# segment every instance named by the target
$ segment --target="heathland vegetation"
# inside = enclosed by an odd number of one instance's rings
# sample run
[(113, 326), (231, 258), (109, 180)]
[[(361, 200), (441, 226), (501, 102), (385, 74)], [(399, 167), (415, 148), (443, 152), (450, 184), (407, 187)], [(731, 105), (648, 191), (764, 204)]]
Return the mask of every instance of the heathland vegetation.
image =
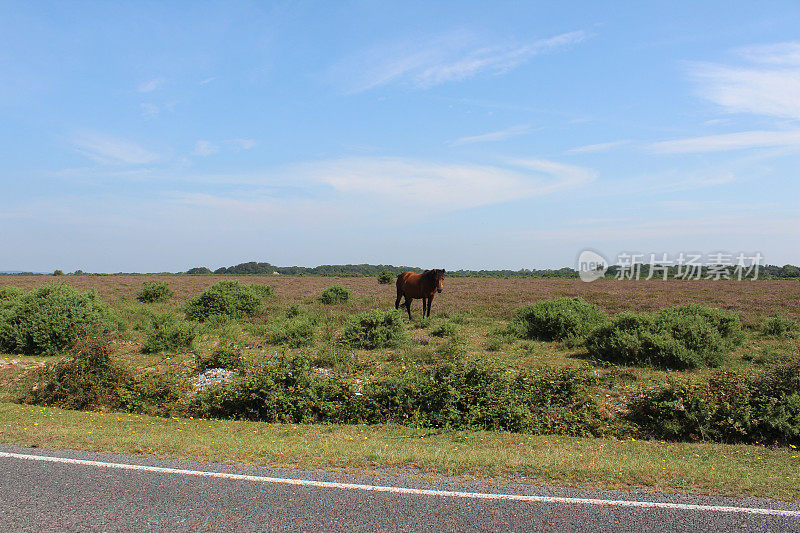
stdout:
[[(5, 279), (24, 283), (0, 288), (0, 349), (9, 354), (22, 354), (45, 363), (30, 370), (24, 358), (2, 372), (5, 399), (25, 403), (82, 409), (111, 409), (164, 416), (222, 418), (291, 423), (398, 424), (415, 427), (510, 431), (523, 433), (800, 445), (800, 344), (797, 340), (800, 285), (791, 281), (738, 282), (614, 281), (451, 279), (435, 303), (433, 317), (409, 322), (391, 307), (395, 291), (372, 278), (271, 277), (241, 280), (190, 276), (174, 278), (107, 277), (71, 278), (75, 285), (34, 277)], [(210, 382), (199, 379), (204, 370), (222, 368), (226, 378)]]

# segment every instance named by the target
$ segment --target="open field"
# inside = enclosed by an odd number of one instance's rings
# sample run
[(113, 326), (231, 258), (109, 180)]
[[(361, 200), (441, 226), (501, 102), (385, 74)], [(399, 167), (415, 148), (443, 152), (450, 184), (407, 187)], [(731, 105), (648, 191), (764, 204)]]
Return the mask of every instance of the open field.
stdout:
[[(421, 301), (415, 301), (412, 321), (407, 327), (409, 341), (393, 348), (354, 349), (341, 345), (341, 335), (350, 315), (363, 311), (394, 308), (395, 285), (380, 285), (373, 277), (236, 277), (242, 284), (265, 283), (275, 288), (257, 315), (236, 320), (212, 321), (196, 325), (197, 337), (190, 348), (156, 353), (141, 353), (151, 317), (171, 313), (183, 318), (185, 303), (226, 276), (1, 276), (0, 286), (13, 285), (28, 290), (53, 281), (96, 292), (126, 327), (112, 337), (111, 358), (140, 375), (165, 375), (186, 385), (196, 376), (196, 361), (227, 345), (238, 349), (251, 372), (299, 355), (310, 360), (315, 377), (341, 379), (352, 388), (430, 368), (455, 359), (480, 360), (510, 375), (543, 367), (587, 369), (592, 378), (591, 395), (604, 419), (614, 422), (592, 432), (617, 438), (605, 439), (406, 427), (391, 425), (293, 425), (146, 417), (147, 409), (135, 414), (86, 413), (0, 403), (0, 436), (4, 443), (146, 453), (305, 467), (418, 470), (432, 473), (485, 476), (522, 477), (532, 481), (611, 486), (648, 486), (662, 489), (765, 496), (798, 500), (797, 450), (791, 447), (735, 446), (705, 442), (675, 443), (642, 440), (622, 421), (630, 398), (643, 390), (672, 381), (691, 382), (719, 371), (707, 368), (682, 371), (612, 365), (588, 358), (584, 345), (512, 338), (503, 333), (519, 307), (539, 300), (578, 295), (610, 315), (625, 311), (651, 311), (694, 302), (737, 313), (745, 329), (745, 341), (733, 348), (722, 368), (748, 375), (760, 372), (774, 360), (799, 357), (799, 339), (764, 336), (759, 330), (766, 319), (775, 314), (800, 319), (800, 283), (796, 281), (599, 281), (588, 283), (569, 279), (510, 279), (446, 278), (444, 292), (435, 296), (430, 320), (421, 320)], [(0, 356), (0, 401), (10, 401), (29, 372), (59, 358), (6, 354)], [(297, 305), (313, 325), (313, 338), (298, 347), (274, 339), (274, 333), (287, 326), (287, 315), (297, 312)], [(149, 281), (165, 281), (176, 294), (168, 302), (147, 304), (136, 301), (136, 293)], [(345, 303), (325, 306), (317, 300), (322, 290), (336, 283), (349, 289), (353, 296)], [(185, 388), (176, 406), (186, 408), (195, 393)], [(436, 336), (443, 326), (450, 327), (447, 334)]]

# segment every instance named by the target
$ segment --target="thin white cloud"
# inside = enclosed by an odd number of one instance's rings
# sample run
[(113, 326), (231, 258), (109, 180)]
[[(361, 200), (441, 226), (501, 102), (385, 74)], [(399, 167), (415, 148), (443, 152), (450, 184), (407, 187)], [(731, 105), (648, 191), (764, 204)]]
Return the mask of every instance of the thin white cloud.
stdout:
[(202, 157), (206, 157), (218, 152), (219, 151), (219, 147), (209, 141), (203, 140), (198, 140), (195, 144), (192, 154), (197, 155)]
[(257, 141), (252, 139), (239, 138), (235, 139), (230, 139), (223, 142), (233, 145), (239, 149), (244, 150), (249, 150), (257, 145)]
[(800, 42), (788, 42), (737, 49), (736, 55), (750, 64), (734, 66), (711, 63), (690, 63), (689, 73), (698, 84), (698, 93), (732, 113), (750, 113), (796, 119), (800, 119), (800, 46)]
[(77, 151), (95, 161), (106, 164), (145, 164), (155, 162), (159, 156), (130, 141), (95, 132), (83, 132), (72, 137), (71, 142)]
[(199, 82), (199, 85), (204, 85), (209, 83), (217, 79), (217, 77), (209, 77), (205, 79), (204, 79)]
[(464, 80), (482, 74), (502, 74), (522, 64), (537, 55), (582, 42), (588, 37), (584, 31), (573, 31), (529, 43), (507, 44), (488, 44), (464, 32), (452, 32), (423, 43), (417, 42), (380, 47), (346, 59), (332, 67), (327, 74), (336, 83), (342, 85), (346, 93), (353, 94), (391, 83), (405, 83), (420, 88), (427, 88), (447, 82)]
[(142, 83), (138, 86), (138, 91), (144, 93), (152, 92), (161, 87), (166, 80), (162, 77), (158, 77), (149, 80)]
[(402, 208), (435, 206), (439, 210), (454, 210), (549, 194), (579, 186), (596, 178), (596, 173), (588, 169), (547, 160), (535, 159), (509, 161), (505, 166), (450, 164), (403, 158), (362, 157), (341, 159), (297, 166), (292, 173), (297, 179), (325, 184), (339, 194), (351, 198), (370, 198), (366, 205), (378, 203)]
[(630, 143), (630, 140), (621, 140), (595, 144), (580, 146), (567, 150), (567, 153), (595, 153), (608, 151)]
[(649, 145), (648, 150), (652, 152), (670, 154), (695, 153), (725, 151), (753, 148), (776, 147), (800, 147), (800, 129), (791, 131), (750, 131), (719, 135), (707, 136), (658, 142)]
[(449, 145), (454, 147), (466, 144), (500, 141), (510, 138), (526, 134), (531, 131), (531, 125), (526, 124), (524, 125), (518, 125), (502, 130), (496, 131), (474, 136), (462, 137), (450, 142)]

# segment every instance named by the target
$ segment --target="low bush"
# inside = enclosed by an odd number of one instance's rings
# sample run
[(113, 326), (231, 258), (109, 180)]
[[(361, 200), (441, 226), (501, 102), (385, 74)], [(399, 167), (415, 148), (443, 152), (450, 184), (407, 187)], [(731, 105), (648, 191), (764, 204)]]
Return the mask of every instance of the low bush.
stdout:
[(597, 380), (585, 369), (567, 369), (543, 368), (509, 377), (507, 373), (480, 363), (459, 361), (442, 364), (426, 371), (412, 371), (400, 376), (368, 383), (358, 392), (338, 378), (320, 378), (311, 371), (309, 359), (299, 358), (283, 362), (200, 394), (194, 399), (191, 409), (197, 416), (244, 419), (274, 422), (387, 423), (440, 428), (496, 430), (579, 435), (601, 434), (607, 425), (587, 391)]
[(522, 338), (546, 341), (562, 341), (572, 338), (584, 337), (593, 329), (607, 320), (607, 316), (595, 306), (578, 297), (565, 297), (552, 300), (542, 300), (517, 310), (516, 316), (511, 325), (512, 331)]
[(0, 315), (0, 347), (1, 351), (31, 355), (55, 355), (68, 348), (82, 335), (88, 334), (95, 336), (114, 329), (119, 329), (120, 325), (93, 291), (81, 292), (68, 285), (52, 283), (40, 287), (16, 298)]
[(85, 409), (105, 406), (116, 408), (119, 404), (119, 389), (129, 382), (130, 376), (127, 371), (111, 363), (110, 356), (110, 340), (107, 335), (101, 336), (82, 336), (70, 347), (69, 354), (57, 362), (49, 364), (35, 372), (31, 382), (25, 384), (16, 400), (21, 403), (56, 406), (67, 409)]
[(624, 312), (614, 317), (610, 322), (595, 329), (586, 339), (586, 347), (592, 357), (613, 363), (681, 370), (706, 366), (715, 367), (723, 363), (728, 351), (742, 340), (743, 334), (738, 317), (731, 313), (695, 305), (666, 308), (656, 314)]
[(24, 290), (18, 287), (14, 286), (0, 286), (0, 302), (8, 302), (13, 301), (18, 299), (25, 294)]
[(143, 353), (149, 353), (170, 352), (190, 348), (196, 336), (196, 330), (193, 324), (179, 319), (174, 315), (167, 314), (153, 316), (146, 331), (146, 337), (142, 349)]
[(773, 367), (750, 375), (732, 372), (719, 372), (700, 382), (688, 384), (673, 383), (640, 394), (631, 401), (629, 419), (639, 425), (646, 437), (674, 440), (709, 440), (731, 443), (779, 443), (800, 444), (800, 366), (796, 361), (791, 364)]
[(312, 345), (314, 340), (315, 330), (313, 322), (307, 316), (296, 316), (285, 321), (273, 327), (267, 336), (269, 342), (273, 344), (278, 344), (293, 348), (308, 346)]
[(188, 318), (203, 321), (210, 317), (219, 315), (235, 318), (254, 316), (260, 312), (262, 304), (262, 298), (249, 286), (241, 285), (237, 280), (223, 280), (213, 285), (199, 296), (188, 301), (186, 305), (186, 314)]
[(430, 331), (430, 335), (436, 337), (455, 337), (458, 332), (458, 327), (454, 324), (450, 322), (445, 322)]
[(15, 399), (19, 403), (56, 406), (65, 409), (114, 409), (160, 416), (174, 415), (182, 393), (182, 386), (179, 380), (170, 375), (145, 373), (134, 377), (128, 369), (112, 361), (110, 357), (110, 338), (107, 334), (100, 336), (81, 336), (71, 347), (67, 356), (38, 370), (29, 378), (20, 384)]
[(270, 285), (262, 284), (251, 284), (246, 286), (250, 288), (263, 299), (271, 298), (274, 294), (274, 287)]
[(457, 429), (503, 430), (517, 432), (589, 435), (602, 433), (605, 423), (589, 393), (589, 387), (596, 383), (596, 378), (586, 369), (541, 367), (531, 372), (521, 372), (510, 376), (499, 369), (474, 361), (457, 360), (439, 365), (428, 371), (411, 373), (392, 379), (370, 384), (364, 391), (364, 400), (368, 408), (364, 411), (377, 417), (377, 421)]
[(323, 290), (319, 298), (320, 302), (328, 305), (342, 303), (348, 301), (351, 295), (350, 291), (341, 285), (333, 285)]
[(170, 289), (168, 283), (161, 281), (156, 282), (146, 282), (137, 294), (136, 299), (143, 303), (148, 303), (165, 302), (169, 300), (174, 296), (174, 292)]
[(275, 365), (264, 369), (257, 374), (249, 375), (198, 394), (190, 406), (192, 413), (204, 417), (240, 419), (273, 422), (351, 422), (359, 418), (352, 406), (357, 402), (357, 398), (345, 383), (335, 378), (321, 380), (311, 371), (310, 360), (303, 358), (297, 358), (286, 361), (280, 361)]
[(397, 310), (386, 311), (374, 310), (353, 315), (348, 321), (341, 336), (342, 342), (353, 348), (373, 349), (391, 347), (395, 347), (407, 341), (407, 331), (401, 315)]
[(781, 315), (775, 315), (766, 320), (761, 327), (761, 333), (766, 336), (771, 336), (785, 338), (791, 338), (795, 336), (800, 328), (800, 324), (796, 321), (788, 317)]
[(388, 270), (383, 270), (378, 276), (378, 280), (379, 284), (389, 284), (393, 282), (395, 278), (394, 273)]
[(243, 366), (243, 357), (240, 349), (232, 346), (225, 346), (218, 348), (211, 353), (207, 355), (196, 354), (195, 359), (196, 370), (201, 372), (210, 368), (221, 368), (238, 371), (242, 370)]

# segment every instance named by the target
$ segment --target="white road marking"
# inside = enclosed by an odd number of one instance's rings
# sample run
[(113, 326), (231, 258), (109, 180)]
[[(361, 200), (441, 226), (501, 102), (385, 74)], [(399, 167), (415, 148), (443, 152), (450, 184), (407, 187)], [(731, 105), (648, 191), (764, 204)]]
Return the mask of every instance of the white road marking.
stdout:
[(260, 476), (170, 468), (120, 463), (113, 463), (57, 457), (0, 452), (1, 457), (47, 462), (72, 464), (104, 468), (195, 476), (300, 486), (419, 495), (491, 500), (504, 500), (548, 503), (648, 508), (769, 515), (800, 517), (800, 511), (782, 510), (778, 509), (686, 504), (661, 502), (614, 500), (583, 498), (465, 492), (370, 485)]

